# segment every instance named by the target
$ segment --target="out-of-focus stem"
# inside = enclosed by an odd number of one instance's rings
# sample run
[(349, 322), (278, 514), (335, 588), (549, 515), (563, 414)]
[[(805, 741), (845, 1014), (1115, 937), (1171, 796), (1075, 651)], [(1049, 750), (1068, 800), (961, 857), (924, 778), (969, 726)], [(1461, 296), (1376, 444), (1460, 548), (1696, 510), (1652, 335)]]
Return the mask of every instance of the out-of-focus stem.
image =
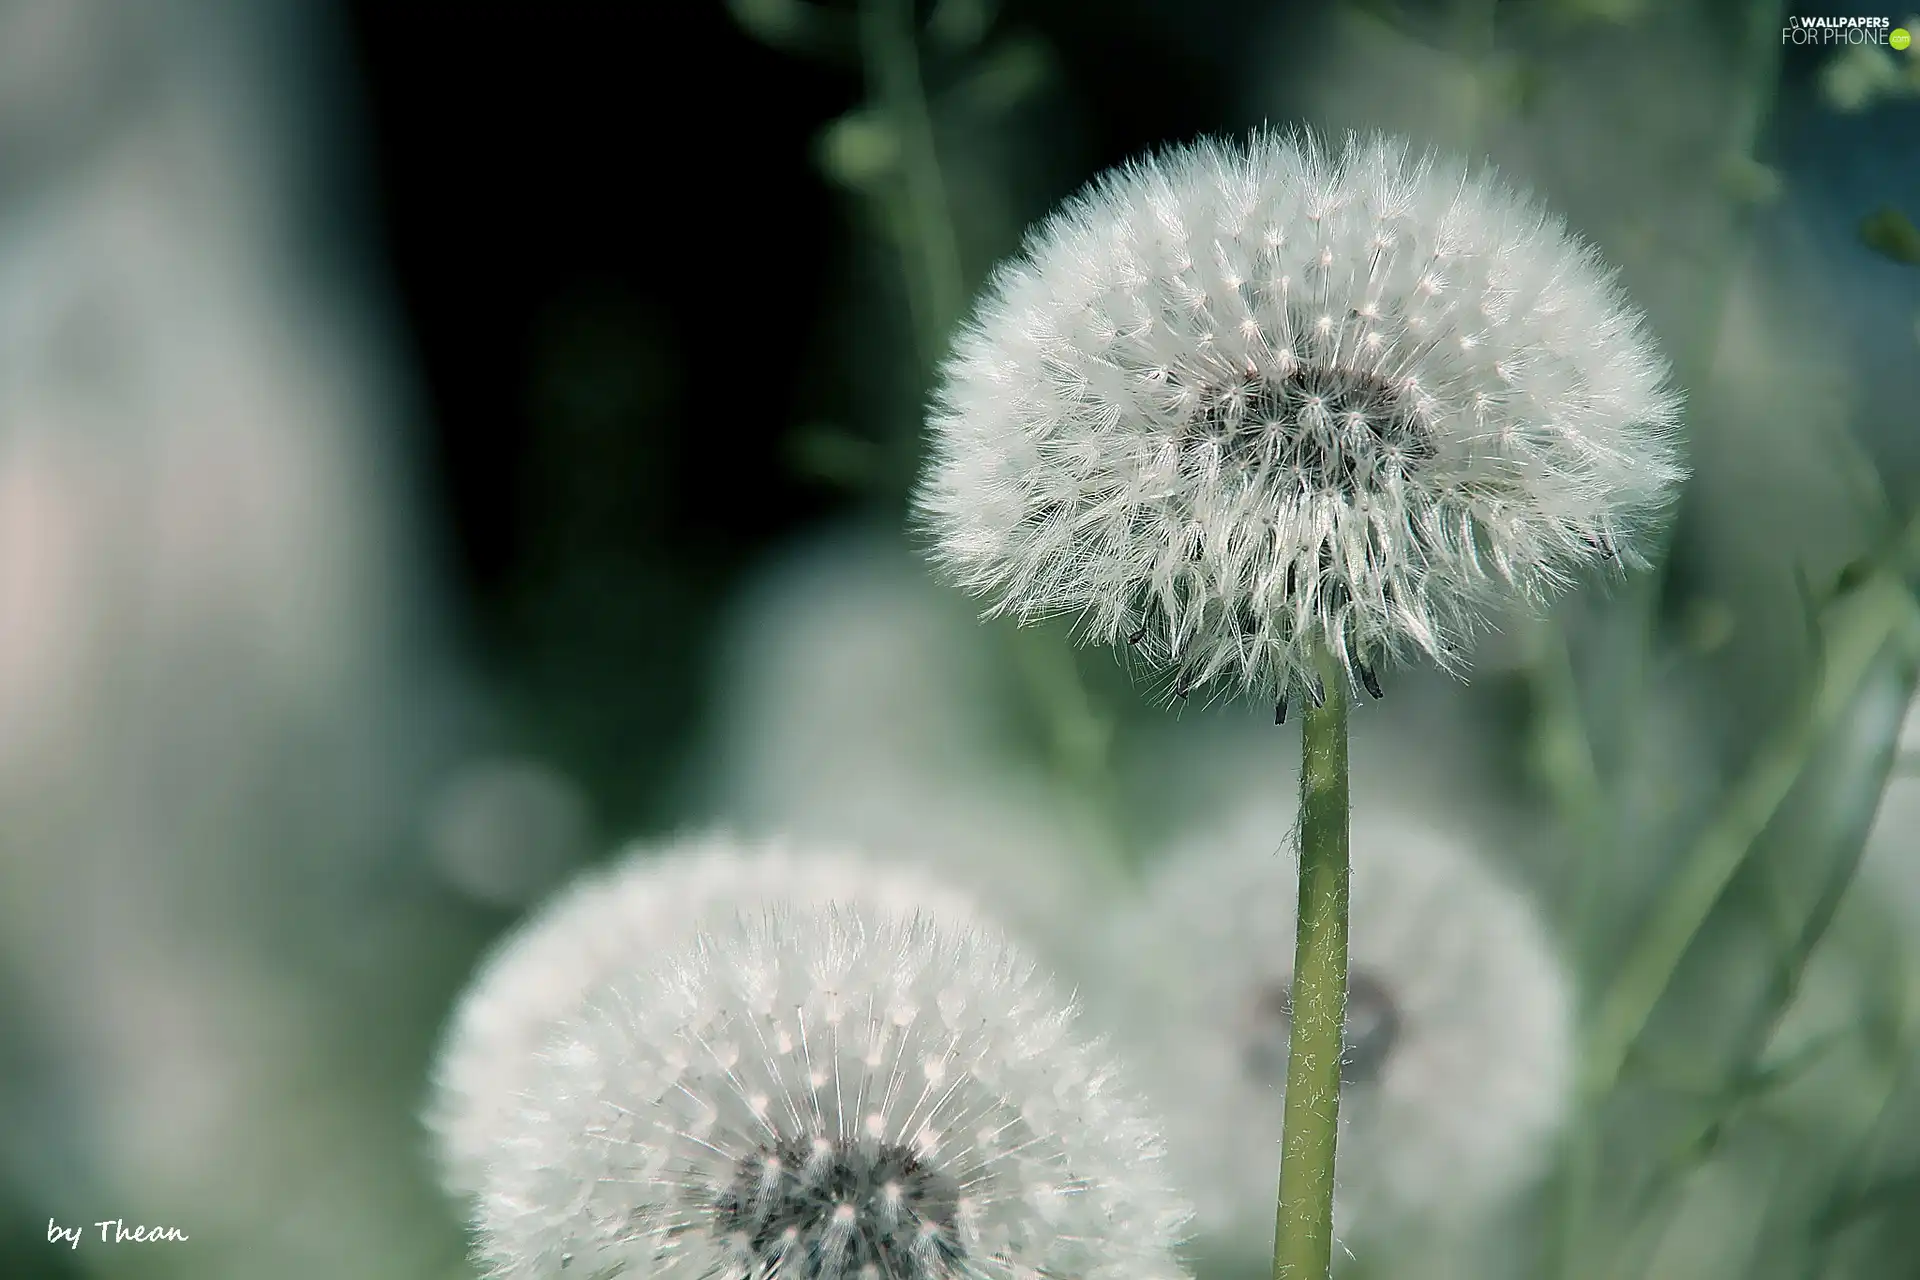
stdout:
[(939, 359), (962, 302), (964, 275), (922, 80), (912, 0), (863, 0), (860, 23), (861, 42), (871, 91), (899, 138), (906, 217), (901, 248), (908, 261), (906, 274), (915, 286), (909, 291), (922, 367), (930, 369)]
[[(921, 71), (913, 0), (863, 0), (860, 11), (860, 41), (870, 92), (900, 141), (900, 180), (887, 211), (893, 214), (922, 375), (929, 376), (943, 354), (964, 300), (966, 280)], [(1058, 637), (1023, 631), (1013, 639), (1015, 664), (1047, 724), (1049, 748), (1058, 772), (1079, 792), (1098, 835), (1118, 857), (1126, 853), (1114, 824), (1115, 803), (1107, 748), (1113, 726), (1096, 711), (1066, 643)], [(909, 478), (916, 436), (906, 433), (897, 447), (903, 485)]]
[(1533, 732), (1537, 761), (1567, 831), (1583, 837), (1583, 852), (1568, 915), (1574, 923), (1576, 955), (1583, 966), (1591, 960), (1592, 923), (1603, 863), (1597, 852), (1607, 847), (1612, 837), (1608, 797), (1579, 700), (1579, 690), (1565, 633), (1556, 622), (1537, 626), (1528, 656), (1534, 694), (1539, 708)]
[(1052, 631), (1023, 627), (1013, 630), (1009, 637), (1017, 667), (1044, 720), (1049, 754), (1055, 769), (1082, 799), (1090, 834), (1121, 862), (1131, 865), (1134, 847), (1118, 824), (1119, 804), (1115, 791), (1110, 750), (1114, 731), (1113, 721), (1096, 707), (1079, 672), (1070, 643)]
[(1298, 906), (1291, 1000), (1291, 1020), (1273, 1270), (1274, 1280), (1326, 1280), (1331, 1263), (1338, 1112), (1348, 973), (1349, 878), (1349, 775), (1347, 691), (1344, 674), (1323, 657), (1320, 666), (1325, 699), (1317, 708), (1309, 698), (1302, 721), (1301, 815)]
[[(1614, 833), (1606, 794), (1579, 699), (1579, 691), (1565, 634), (1557, 624), (1543, 623), (1533, 631), (1529, 665), (1538, 709), (1534, 741), (1539, 766), (1560, 814), (1563, 830), (1576, 841), (1580, 856), (1568, 917), (1573, 936), (1573, 951), (1582, 972), (1592, 962), (1593, 926), (1607, 850)], [(1580, 1247), (1584, 1207), (1592, 1193), (1598, 1169), (1593, 1117), (1582, 1109), (1571, 1117), (1565, 1131), (1560, 1189), (1557, 1274), (1570, 1277)]]

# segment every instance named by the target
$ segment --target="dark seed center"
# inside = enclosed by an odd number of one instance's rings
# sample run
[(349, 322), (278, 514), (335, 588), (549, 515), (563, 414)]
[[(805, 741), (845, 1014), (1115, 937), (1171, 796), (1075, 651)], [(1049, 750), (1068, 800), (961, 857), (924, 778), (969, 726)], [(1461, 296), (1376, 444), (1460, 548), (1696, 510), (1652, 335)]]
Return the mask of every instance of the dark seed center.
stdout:
[(1404, 396), (1380, 376), (1368, 372), (1300, 366), (1281, 378), (1255, 376), (1210, 395), (1184, 432), (1188, 447), (1212, 443), (1223, 462), (1249, 473), (1296, 477), (1311, 487), (1350, 495), (1383, 482), (1389, 475), (1415, 472), (1437, 455), (1431, 431), (1406, 404)]
[[(1400, 1014), (1385, 985), (1365, 970), (1350, 974), (1340, 1078), (1345, 1085), (1363, 1085), (1379, 1078), (1392, 1052), (1400, 1032)], [(1292, 1001), (1289, 981), (1264, 988), (1254, 998), (1252, 1034), (1246, 1048), (1246, 1067), (1255, 1078), (1274, 1081), (1284, 1080), (1292, 1022)]]
[(798, 1280), (826, 1280), (868, 1272), (890, 1280), (942, 1280), (957, 1273), (964, 1252), (956, 1234), (960, 1188), (952, 1177), (928, 1165), (916, 1152), (897, 1144), (844, 1140), (827, 1143), (784, 1138), (764, 1145), (743, 1160), (713, 1206), (715, 1232), (722, 1237), (743, 1238), (760, 1275), (775, 1273)]

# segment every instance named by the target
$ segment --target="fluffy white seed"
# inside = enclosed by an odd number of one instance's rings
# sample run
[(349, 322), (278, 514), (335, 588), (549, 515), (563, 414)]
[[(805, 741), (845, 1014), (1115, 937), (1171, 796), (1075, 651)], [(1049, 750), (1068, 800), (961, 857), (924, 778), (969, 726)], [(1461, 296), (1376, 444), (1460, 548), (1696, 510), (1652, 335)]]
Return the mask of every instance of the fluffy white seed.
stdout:
[(1664, 387), (1667, 368), (1605, 267), (1559, 220), (1491, 176), (1387, 138), (1352, 139), (1336, 154), (1310, 138), (1258, 134), (1246, 145), (1207, 141), (1113, 171), (1054, 216), (997, 276), (946, 366), (931, 419), (931, 463), (916, 500), (940, 562), (960, 584), (1018, 618), (1071, 614), (1096, 643), (1127, 639), (1179, 695), (1209, 683), (1277, 697), (1315, 686), (1313, 647), (1328, 644), (1352, 678), (1417, 652), (1451, 667), (1496, 602), (1538, 603), (1595, 560), (1638, 561), (1633, 545), (1682, 477), (1672, 446), (1678, 399)]
[[(798, 848), (782, 842), (745, 843), (722, 833), (635, 848), (607, 868), (581, 877), (496, 945), (455, 1009), (438, 1053), (427, 1121), (435, 1136), (445, 1184), (457, 1198), (477, 1193), (506, 1116), (518, 1106), (539, 1052), (597, 984), (684, 944), (706, 922), (773, 903), (846, 903), (892, 911), (920, 911), (948, 921), (971, 920), (976, 909), (972, 898), (923, 873), (831, 848)], [(796, 1029), (782, 1024), (770, 1028), (777, 1048), (792, 1038)]]
[[(1335, 1214), (1343, 1236), (1459, 1221), (1498, 1205), (1537, 1174), (1567, 1104), (1571, 1068), (1571, 999), (1565, 974), (1527, 902), (1445, 834), (1410, 822), (1357, 816), (1352, 843), (1350, 999)], [(1111, 953), (1113, 1021), (1144, 1056), (1154, 1103), (1165, 1116), (1176, 1177), (1198, 1202), (1200, 1243), (1211, 1252), (1257, 1260), (1270, 1250), (1284, 1095), (1298, 866), (1286, 836), (1295, 812), (1277, 801), (1247, 804), (1238, 815), (1169, 853), (1145, 887), (1136, 909), (1113, 921)]]
[[(1119, 1083), (1102, 1047), (1071, 1032), (1072, 1012), (1023, 957), (990, 931), (933, 919), (830, 907), (735, 918), (702, 933), (688, 946), (615, 978), (559, 1030), (495, 1145), (476, 1221), (480, 1250), (498, 1277), (599, 1276), (941, 1280), (1042, 1275), (1137, 1280), (1180, 1276), (1172, 1251), (1188, 1210), (1165, 1186), (1158, 1130)], [(782, 1053), (775, 1041), (790, 1028), (797, 1048)]]

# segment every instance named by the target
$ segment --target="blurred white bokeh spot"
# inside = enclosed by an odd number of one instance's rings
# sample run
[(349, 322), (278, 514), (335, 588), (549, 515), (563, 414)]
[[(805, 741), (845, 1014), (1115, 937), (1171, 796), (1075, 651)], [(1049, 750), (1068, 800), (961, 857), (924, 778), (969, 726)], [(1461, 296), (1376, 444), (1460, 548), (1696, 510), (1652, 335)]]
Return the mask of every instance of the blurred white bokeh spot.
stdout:
[(589, 804), (580, 786), (557, 769), (532, 758), (499, 757), (473, 760), (458, 768), (433, 795), (426, 814), (426, 838), (433, 865), (449, 884), (470, 897), (493, 906), (520, 906), (539, 896), (584, 859), (591, 823)]

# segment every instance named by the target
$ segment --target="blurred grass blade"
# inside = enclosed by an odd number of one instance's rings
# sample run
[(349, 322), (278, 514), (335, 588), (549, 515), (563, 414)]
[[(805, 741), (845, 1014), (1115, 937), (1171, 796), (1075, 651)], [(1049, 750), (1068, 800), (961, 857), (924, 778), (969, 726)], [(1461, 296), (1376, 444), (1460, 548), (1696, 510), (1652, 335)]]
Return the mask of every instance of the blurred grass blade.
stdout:
[(1897, 1208), (1904, 1208), (1909, 1214), (1920, 1213), (1920, 1167), (1884, 1175), (1833, 1200), (1816, 1219), (1815, 1230), (1820, 1237), (1830, 1237), (1870, 1217)]
[(1761, 745), (1747, 771), (1661, 895), (1623, 965), (1597, 1007), (1582, 1064), (1586, 1097), (1597, 1097), (1610, 1090), (1701, 927), (1821, 747), (1847, 722), (1858, 698), (1891, 644), (1910, 645), (1920, 617), (1905, 575), (1920, 557), (1920, 516), (1909, 524), (1893, 555), (1854, 590), (1836, 599), (1827, 609), (1822, 628), (1824, 661), (1807, 707)]

